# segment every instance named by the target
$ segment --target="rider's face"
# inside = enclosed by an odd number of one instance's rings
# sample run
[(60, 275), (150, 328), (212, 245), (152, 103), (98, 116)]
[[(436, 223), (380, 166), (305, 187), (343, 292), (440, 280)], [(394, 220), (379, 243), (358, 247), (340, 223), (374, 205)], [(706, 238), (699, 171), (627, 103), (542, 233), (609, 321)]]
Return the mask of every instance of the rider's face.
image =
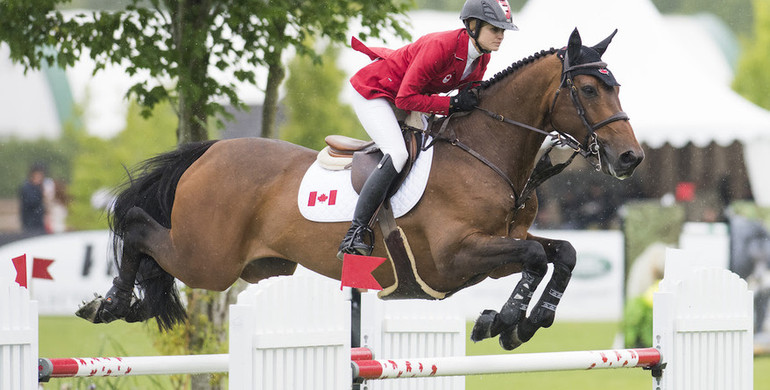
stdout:
[(504, 34), (505, 30), (486, 23), (485, 22), (480, 31), (479, 36), (477, 40), (482, 49), (490, 51), (496, 51), (499, 49), (500, 45), (504, 38)]

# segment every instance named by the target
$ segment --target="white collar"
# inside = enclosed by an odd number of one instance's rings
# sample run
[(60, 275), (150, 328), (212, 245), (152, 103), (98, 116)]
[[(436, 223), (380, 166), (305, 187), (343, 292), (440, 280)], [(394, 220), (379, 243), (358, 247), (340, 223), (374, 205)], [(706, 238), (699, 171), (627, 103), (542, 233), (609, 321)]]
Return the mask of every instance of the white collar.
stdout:
[(476, 48), (473, 42), (472, 37), (468, 42), (468, 63), (470, 63), (474, 61), (482, 55)]

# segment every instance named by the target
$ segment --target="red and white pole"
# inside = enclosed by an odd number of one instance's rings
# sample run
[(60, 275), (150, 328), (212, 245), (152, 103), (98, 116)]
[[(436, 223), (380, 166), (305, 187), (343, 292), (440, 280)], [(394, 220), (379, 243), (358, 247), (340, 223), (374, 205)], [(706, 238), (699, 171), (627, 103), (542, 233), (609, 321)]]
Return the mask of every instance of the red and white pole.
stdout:
[(656, 348), (645, 348), (641, 349), (630, 349), (519, 354), (406, 359), (361, 360), (352, 362), (354, 378), (371, 379), (405, 378), (509, 373), (545, 371), (583, 370), (611, 368), (653, 367), (661, 361), (661, 353)]
[(49, 378), (68, 377), (113, 376), (146, 375), (193, 374), (228, 372), (229, 354), (211, 354), (205, 355), (151, 356), (147, 357), (112, 357), (90, 358), (53, 358), (49, 359), (43, 358), (39, 359), (39, 381), (45, 381)]

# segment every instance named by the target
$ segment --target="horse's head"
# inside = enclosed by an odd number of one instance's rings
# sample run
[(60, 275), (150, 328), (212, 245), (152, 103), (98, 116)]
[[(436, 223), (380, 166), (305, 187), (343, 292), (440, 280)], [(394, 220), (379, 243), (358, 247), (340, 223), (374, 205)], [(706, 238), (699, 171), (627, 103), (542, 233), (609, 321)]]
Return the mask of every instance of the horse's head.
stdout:
[(618, 97), (619, 85), (605, 63), (600, 60), (617, 30), (594, 47), (583, 46), (579, 32), (575, 29), (569, 39), (568, 46), (557, 52), (563, 63), (560, 91), (553, 103), (551, 123), (555, 130), (573, 137), (580, 145), (581, 152), (597, 169), (621, 179), (629, 177), (644, 157), (644, 153), (636, 138), (626, 115), (622, 110)]

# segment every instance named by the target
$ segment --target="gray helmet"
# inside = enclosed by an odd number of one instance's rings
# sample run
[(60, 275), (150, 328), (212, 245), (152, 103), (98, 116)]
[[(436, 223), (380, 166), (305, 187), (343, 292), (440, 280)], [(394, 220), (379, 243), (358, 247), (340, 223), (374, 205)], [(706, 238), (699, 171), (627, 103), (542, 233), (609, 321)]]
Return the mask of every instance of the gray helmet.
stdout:
[(461, 11), (460, 18), (464, 22), (467, 28), (469, 18), (474, 18), (488, 23), (496, 27), (510, 30), (517, 31), (518, 27), (513, 22), (511, 8), (507, 0), (467, 0), (464, 5)]

